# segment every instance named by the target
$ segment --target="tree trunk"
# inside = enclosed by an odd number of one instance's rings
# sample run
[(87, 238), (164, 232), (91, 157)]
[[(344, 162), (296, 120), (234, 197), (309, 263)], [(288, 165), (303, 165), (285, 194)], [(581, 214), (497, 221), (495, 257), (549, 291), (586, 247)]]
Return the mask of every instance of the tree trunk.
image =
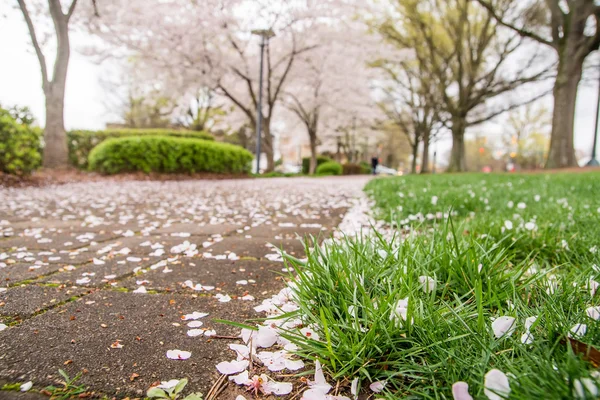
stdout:
[(425, 174), (430, 172), (429, 165), (429, 158), (430, 136), (430, 132), (426, 132), (423, 136), (423, 145), (422, 162), (420, 174)]
[(263, 118), (263, 132), (262, 143), (264, 144), (263, 149), (267, 159), (267, 166), (265, 172), (272, 172), (275, 168), (273, 138), (270, 131), (270, 118)]
[(48, 5), (56, 36), (56, 55), (53, 69), (51, 74), (49, 73), (46, 60), (36, 34), (34, 25), (24, 0), (18, 0), (19, 6), (25, 19), (31, 39), (34, 48), (40, 65), (42, 77), (42, 87), (45, 95), (46, 117), (44, 132), (44, 155), (43, 166), (49, 168), (68, 167), (68, 155), (66, 134), (64, 126), (64, 103), (66, 80), (70, 56), (69, 25), (69, 20), (78, 1), (73, 0), (67, 13), (63, 12), (60, 1), (56, 0), (49, 0)]
[(578, 166), (575, 155), (574, 142), (574, 130), (575, 110), (577, 97), (578, 87), (582, 74), (582, 63), (575, 58), (567, 57), (559, 62), (558, 72), (553, 92), (554, 96), (554, 104), (552, 130), (549, 154), (546, 164), (546, 168), (564, 168)]
[(316, 132), (309, 132), (310, 146), (311, 155), (310, 159), (309, 170), (309, 175), (314, 175), (316, 171), (317, 165), (317, 139)]
[(54, 83), (47, 85), (44, 91), (45, 96), (46, 116), (44, 132), (44, 151), (43, 164), (45, 168), (63, 168), (68, 166), (68, 155), (67, 140), (64, 125), (64, 98), (65, 86)]
[(418, 142), (416, 142), (412, 149), (412, 155), (411, 170), (411, 174), (416, 174), (417, 157), (418, 151)]
[(466, 128), (466, 121), (464, 117), (454, 117), (452, 125), (452, 141), (453, 139), (450, 161), (447, 172), (462, 172), (466, 171), (465, 150), (464, 136)]

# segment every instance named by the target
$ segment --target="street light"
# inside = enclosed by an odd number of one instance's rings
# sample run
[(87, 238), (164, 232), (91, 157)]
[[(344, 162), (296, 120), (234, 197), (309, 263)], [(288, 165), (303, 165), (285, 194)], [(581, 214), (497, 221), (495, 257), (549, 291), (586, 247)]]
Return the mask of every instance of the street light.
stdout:
[(260, 48), (260, 61), (259, 84), (259, 91), (257, 107), (257, 112), (256, 131), (257, 135), (256, 158), (257, 162), (256, 167), (256, 174), (260, 173), (261, 138), (262, 128), (262, 104), (263, 82), (264, 47), (266, 46), (270, 38), (275, 36), (274, 32), (270, 29), (263, 29), (261, 30), (254, 30), (250, 33), (261, 37)]
[(598, 136), (598, 131), (600, 112), (600, 78), (599, 80), (599, 87), (597, 107), (596, 114), (596, 118), (594, 136), (592, 152), (591, 159), (586, 165), (591, 167), (598, 166), (600, 165), (598, 161), (597, 159), (596, 161), (596, 151)]

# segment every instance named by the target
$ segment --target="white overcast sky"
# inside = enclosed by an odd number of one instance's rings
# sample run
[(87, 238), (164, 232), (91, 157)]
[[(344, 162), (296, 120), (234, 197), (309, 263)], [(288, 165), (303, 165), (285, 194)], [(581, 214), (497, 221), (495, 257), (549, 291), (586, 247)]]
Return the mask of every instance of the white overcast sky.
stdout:
[[(7, 4), (11, 0), (0, 0), (0, 20), (0, 49), (2, 56), (0, 63), (0, 104), (5, 106), (18, 105), (30, 107), (37, 119), (43, 123), (44, 111), (44, 100), (41, 84), (40, 68), (32, 47), (24, 20), (19, 11)], [(100, 84), (100, 77), (107, 72), (105, 67), (94, 64), (90, 59), (77, 51), (78, 45), (85, 44), (86, 38), (83, 34), (72, 35), (73, 48), (68, 77), (65, 110), (65, 123), (67, 129), (103, 129), (106, 123), (118, 121), (118, 117), (106, 105), (109, 94)], [(575, 138), (576, 148), (590, 154), (594, 127), (597, 97), (597, 89), (594, 81), (580, 87), (576, 115)], [(443, 140), (438, 150), (441, 155), (450, 145), (450, 140)], [(551, 97), (544, 100), (551, 109)], [(496, 131), (501, 128), (497, 125), (489, 130)]]

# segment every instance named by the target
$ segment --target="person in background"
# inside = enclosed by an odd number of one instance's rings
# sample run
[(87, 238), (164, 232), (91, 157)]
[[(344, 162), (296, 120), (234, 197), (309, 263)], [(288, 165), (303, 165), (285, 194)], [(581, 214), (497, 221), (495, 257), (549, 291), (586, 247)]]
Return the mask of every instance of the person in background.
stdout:
[(374, 155), (371, 160), (372, 170), (372, 174), (375, 175), (377, 174), (377, 167), (379, 163), (379, 160), (377, 156), (375, 155)]

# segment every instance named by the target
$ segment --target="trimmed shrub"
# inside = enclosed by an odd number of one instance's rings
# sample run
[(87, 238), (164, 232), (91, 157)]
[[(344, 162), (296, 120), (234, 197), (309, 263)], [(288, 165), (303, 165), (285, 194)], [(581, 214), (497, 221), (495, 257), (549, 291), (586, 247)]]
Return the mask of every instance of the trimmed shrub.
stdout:
[[(309, 173), (310, 163), (310, 157), (307, 157), (302, 159), (302, 172), (303, 174), (307, 174)], [(334, 161), (330, 158), (325, 156), (318, 155), (320, 156), (317, 156), (317, 167), (324, 163)]]
[(107, 174), (141, 171), (148, 173), (152, 172), (169, 173), (191, 173), (200, 172), (223, 173), (246, 173), (250, 171), (253, 154), (238, 146), (196, 139), (161, 136), (142, 136), (107, 139), (92, 150), (89, 156), (89, 168), (96, 171)]
[(111, 129), (100, 131), (76, 130), (67, 133), (67, 137), (70, 163), (78, 168), (87, 169), (89, 155), (93, 148), (105, 140), (110, 138), (114, 138), (134, 136), (161, 136), (182, 137), (214, 141), (214, 137), (206, 132), (196, 131), (161, 129)]
[(343, 170), (342, 165), (334, 161), (330, 161), (322, 164), (317, 167), (316, 174), (319, 175), (342, 175)]
[(4, 114), (0, 116), (0, 171), (11, 174), (22, 175), (29, 174), (40, 167), (42, 159), (41, 152), (41, 139), (42, 133), (41, 129), (17, 123), (11, 116)]

